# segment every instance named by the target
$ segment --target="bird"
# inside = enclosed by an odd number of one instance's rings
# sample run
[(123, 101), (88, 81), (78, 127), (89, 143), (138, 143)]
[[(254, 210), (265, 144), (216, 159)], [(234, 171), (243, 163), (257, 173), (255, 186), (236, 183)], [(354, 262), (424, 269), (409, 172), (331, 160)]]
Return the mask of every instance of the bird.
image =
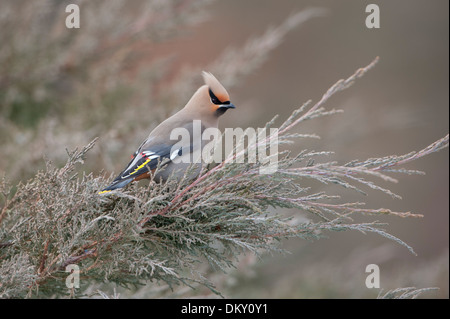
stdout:
[[(201, 133), (206, 129), (211, 128), (218, 129), (219, 118), (229, 109), (237, 108), (230, 101), (228, 92), (212, 73), (203, 71), (202, 74), (205, 84), (200, 87), (182, 109), (159, 124), (140, 145), (133, 155), (131, 160), (126, 167), (113, 181), (109, 186), (101, 190), (97, 194), (104, 194), (123, 187), (134, 181), (152, 178), (152, 173), (156, 170), (159, 162), (164, 163), (164, 169), (153, 176), (156, 181), (166, 181), (172, 173), (177, 178), (181, 178), (190, 165), (186, 159), (194, 153), (200, 153), (208, 141), (192, 139), (196, 123), (200, 123)], [(177, 129), (186, 129), (191, 138), (186, 142), (171, 138), (171, 132)], [(201, 172), (198, 166), (193, 173), (197, 175)]]

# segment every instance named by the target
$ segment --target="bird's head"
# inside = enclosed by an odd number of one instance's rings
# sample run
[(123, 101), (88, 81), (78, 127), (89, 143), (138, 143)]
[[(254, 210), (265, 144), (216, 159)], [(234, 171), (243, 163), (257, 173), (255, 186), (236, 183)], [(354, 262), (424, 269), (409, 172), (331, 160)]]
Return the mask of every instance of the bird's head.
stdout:
[(215, 117), (223, 115), (228, 109), (236, 107), (230, 101), (229, 94), (223, 86), (211, 73), (203, 71), (202, 73), (205, 84), (197, 91), (189, 102), (187, 106), (195, 108), (199, 112)]

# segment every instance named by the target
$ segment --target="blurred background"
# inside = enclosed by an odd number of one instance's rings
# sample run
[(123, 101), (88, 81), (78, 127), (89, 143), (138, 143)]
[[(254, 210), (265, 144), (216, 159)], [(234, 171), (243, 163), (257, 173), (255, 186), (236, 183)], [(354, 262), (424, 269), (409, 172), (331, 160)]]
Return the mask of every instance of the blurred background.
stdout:
[[(277, 113), (283, 120), (308, 99), (317, 101), (332, 84), (371, 62), (377, 56), (381, 57), (378, 65), (349, 89), (332, 98), (326, 107), (343, 109), (344, 113), (307, 122), (297, 131), (321, 135), (321, 140), (301, 140), (292, 150), (308, 149), (334, 151), (333, 160), (345, 163), (351, 160), (402, 154), (421, 149), (447, 134), (449, 129), (449, 2), (439, 0), (358, 1), (344, 0), (213, 1), (209, 0), (93, 1), (26, 1), (0, 0), (0, 175), (5, 175), (14, 184), (29, 179), (50, 160), (57, 166), (66, 162), (66, 151), (83, 146), (96, 137), (100, 138), (81, 169), (96, 174), (116, 175), (140, 143), (159, 122), (182, 107), (201, 83), (201, 70), (211, 71), (225, 84), (237, 109), (221, 118), (221, 127), (261, 127)], [(403, 200), (396, 200), (373, 190), (366, 196), (332, 187), (321, 188), (329, 193), (345, 196), (346, 201), (365, 201), (370, 208), (386, 208), (423, 214), (421, 219), (386, 218), (378, 220), (389, 223), (387, 230), (413, 247), (419, 256), (414, 256), (403, 247), (375, 235), (355, 233), (331, 233), (330, 238), (314, 242), (292, 240), (281, 243), (291, 254), (264, 256), (260, 259), (247, 255), (229, 275), (211, 274), (211, 278), (227, 298), (375, 298), (381, 290), (365, 288), (366, 264), (376, 264), (380, 266), (381, 287), (385, 291), (400, 287), (439, 287), (438, 291), (427, 292), (423, 297), (448, 298), (449, 272), (449, 159), (447, 149), (411, 163), (407, 168), (425, 171), (425, 176), (394, 176), (401, 181), (397, 184), (381, 184), (401, 196)], [(380, 29), (369, 29), (365, 27), (366, 5), (377, 2), (380, 9)], [(67, 29), (65, 8), (70, 2), (80, 6), (80, 29)], [(149, 297), (150, 285), (129, 296)], [(178, 296), (194, 296), (208, 293), (187, 289)]]

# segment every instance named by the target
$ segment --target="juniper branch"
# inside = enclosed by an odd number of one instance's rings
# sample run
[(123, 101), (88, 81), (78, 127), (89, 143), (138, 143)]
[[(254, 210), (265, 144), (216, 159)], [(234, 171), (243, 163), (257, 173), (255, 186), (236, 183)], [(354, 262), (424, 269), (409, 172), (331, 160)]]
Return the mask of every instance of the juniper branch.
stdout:
[[(399, 168), (404, 164), (448, 147), (448, 135), (424, 149), (404, 155), (356, 161), (341, 165), (335, 162), (320, 162), (323, 155), (331, 156), (331, 152), (317, 152), (305, 150), (294, 156), (284, 151), (279, 152), (279, 170), (271, 175), (259, 174), (262, 163), (236, 163), (235, 159), (246, 154), (253, 148), (258, 148), (260, 141), (250, 143), (237, 153), (238, 147), (218, 165), (202, 172), (195, 180), (184, 179), (180, 182), (172, 179), (160, 184), (153, 182), (147, 187), (132, 186), (105, 196), (98, 196), (96, 192), (109, 182), (111, 178), (83, 173), (74, 173), (76, 165), (82, 165), (89, 150), (94, 146), (95, 139), (80, 151), (68, 152), (68, 162), (60, 169), (48, 162), (46, 168), (27, 182), (19, 184), (13, 196), (12, 188), (3, 183), (2, 194), (6, 194), (1, 210), (0, 247), (0, 296), (9, 297), (32, 295), (63, 295), (69, 293), (63, 283), (66, 274), (63, 269), (70, 264), (79, 264), (86, 285), (93, 282), (114, 282), (123, 286), (138, 285), (152, 281), (165, 283), (170, 286), (200, 283), (216, 291), (213, 285), (202, 275), (188, 271), (206, 259), (213, 267), (226, 271), (244, 250), (256, 253), (279, 250), (278, 240), (286, 238), (318, 239), (327, 232), (346, 231), (372, 232), (396, 242), (414, 252), (410, 246), (383, 229), (385, 225), (375, 221), (353, 222), (352, 215), (418, 217), (422, 216), (406, 212), (394, 212), (388, 209), (366, 209), (363, 203), (340, 203), (337, 195), (313, 191), (307, 183), (308, 179), (360, 191), (359, 185), (382, 191), (392, 196), (398, 197), (367, 178), (375, 177), (391, 182), (397, 182), (388, 174), (400, 172), (409, 174), (418, 172)], [(267, 141), (279, 140), (280, 145), (301, 138), (316, 136), (292, 134), (290, 130), (306, 120), (330, 114), (324, 107), (324, 103), (333, 95), (345, 88), (375, 65), (377, 59), (370, 64), (332, 86), (319, 101), (307, 110), (309, 104), (305, 104), (281, 124), (277, 135), (266, 136)], [(277, 213), (270, 212), (272, 208), (294, 208), (310, 217), (307, 223)], [(17, 276), (24, 279), (23, 284), (17, 285)], [(11, 267), (21, 267), (16, 274)], [(267, 125), (274, 125), (276, 118)]]

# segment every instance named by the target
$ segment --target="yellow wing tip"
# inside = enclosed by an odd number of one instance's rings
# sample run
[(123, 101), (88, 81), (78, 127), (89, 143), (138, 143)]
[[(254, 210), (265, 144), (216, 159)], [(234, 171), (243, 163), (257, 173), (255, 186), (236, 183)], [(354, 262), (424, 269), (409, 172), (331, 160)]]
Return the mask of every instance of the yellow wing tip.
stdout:
[(104, 194), (112, 191), (110, 190), (104, 190), (97, 193), (100, 194), (98, 195)]
[(144, 163), (138, 166), (133, 172), (128, 175), (130, 176), (136, 174), (139, 170), (145, 166), (150, 162), (151, 162), (152, 159), (147, 159)]

